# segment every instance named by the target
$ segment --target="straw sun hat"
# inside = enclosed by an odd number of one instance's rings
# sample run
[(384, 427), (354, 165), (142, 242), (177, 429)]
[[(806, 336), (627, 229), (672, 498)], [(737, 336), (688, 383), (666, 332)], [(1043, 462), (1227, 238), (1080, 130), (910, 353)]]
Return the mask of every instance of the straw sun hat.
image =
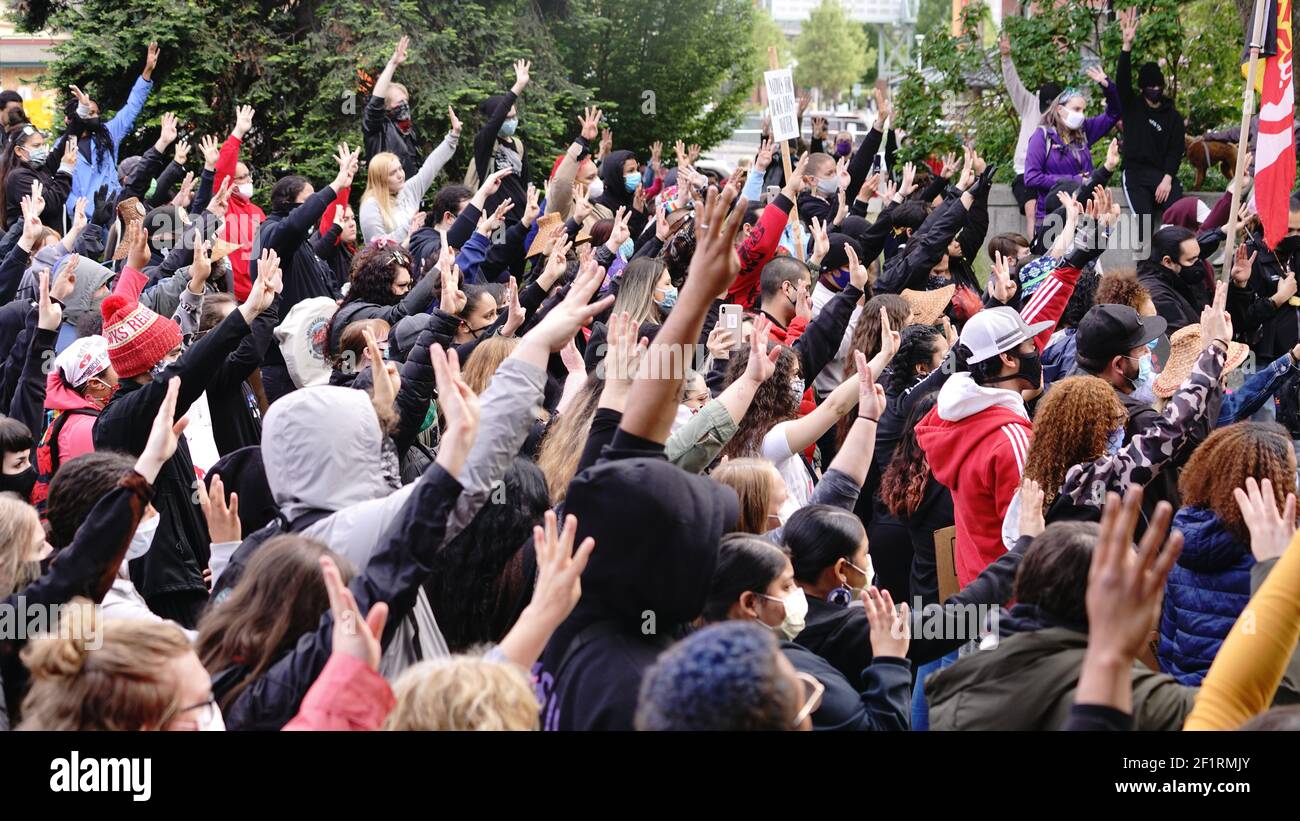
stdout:
[(913, 323), (931, 325), (937, 322), (951, 301), (956, 287), (954, 283), (940, 288), (932, 290), (920, 291), (908, 289), (903, 290), (901, 295), (911, 306), (913, 313)]
[[(1155, 397), (1169, 399), (1190, 375), (1194, 364), (1203, 349), (1200, 324), (1193, 324), (1184, 327), (1173, 334), (1170, 340), (1170, 351), (1167, 362), (1152, 386)], [(1243, 343), (1229, 342), (1227, 358), (1223, 373), (1226, 374), (1241, 366), (1250, 355), (1249, 347)]]

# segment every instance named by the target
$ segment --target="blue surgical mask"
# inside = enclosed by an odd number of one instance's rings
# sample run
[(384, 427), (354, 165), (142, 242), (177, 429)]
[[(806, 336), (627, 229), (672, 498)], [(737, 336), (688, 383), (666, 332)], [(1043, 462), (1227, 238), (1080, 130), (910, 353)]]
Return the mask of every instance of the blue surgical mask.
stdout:
[(501, 137), (510, 137), (514, 135), (518, 125), (518, 118), (512, 118), (503, 122), (498, 132)]
[(845, 267), (834, 272), (833, 278), (837, 286), (842, 289), (848, 285), (850, 281), (850, 271)]
[(620, 245), (618, 253), (623, 260), (630, 260), (635, 250), (634, 243), (631, 236)]
[(669, 285), (664, 291), (664, 295), (662, 299), (656, 300), (656, 304), (664, 311), (670, 310), (676, 303), (678, 296), (678, 291), (675, 286)]
[(29, 154), (29, 158), (28, 162), (33, 166), (40, 167), (48, 160), (49, 150), (46, 146), (42, 146), (34, 149), (28, 149)]
[(634, 172), (632, 173), (625, 174), (624, 180), (625, 188), (629, 192), (634, 192), (641, 183), (642, 179), (639, 172)]

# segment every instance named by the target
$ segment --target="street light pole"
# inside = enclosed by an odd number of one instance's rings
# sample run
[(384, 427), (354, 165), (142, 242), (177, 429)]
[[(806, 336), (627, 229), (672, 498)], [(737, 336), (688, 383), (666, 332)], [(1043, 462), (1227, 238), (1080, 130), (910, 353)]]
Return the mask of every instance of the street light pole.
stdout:
[(915, 38), (917, 50), (917, 70), (921, 71), (923, 67), (922, 64), (922, 55), (921, 51), (923, 42), (926, 36), (922, 34), (916, 34)]

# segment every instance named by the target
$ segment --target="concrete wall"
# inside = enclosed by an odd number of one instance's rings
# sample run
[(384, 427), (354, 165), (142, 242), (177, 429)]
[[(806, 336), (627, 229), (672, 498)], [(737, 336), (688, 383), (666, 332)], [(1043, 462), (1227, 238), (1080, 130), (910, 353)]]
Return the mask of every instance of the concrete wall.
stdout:
[[(993, 187), (989, 197), (989, 214), (990, 218), (989, 237), (1005, 232), (1026, 232), (1026, 221), (1022, 213), (1018, 211), (1009, 185), (998, 184)], [(1102, 270), (1132, 267), (1134, 263), (1134, 251), (1131, 243), (1123, 247), (1108, 247), (1101, 257)], [(1126, 221), (1130, 214), (1122, 189), (1117, 185), (1112, 185), (1109, 192), (1121, 206), (1125, 218), (1117, 231), (1113, 232), (1114, 240), (1123, 243), (1131, 234), (1132, 223)], [(1215, 203), (1222, 192), (1191, 192), (1184, 195), (1198, 197), (1210, 207)], [(978, 267), (982, 274), (988, 267), (986, 248), (980, 254), (981, 262)]]

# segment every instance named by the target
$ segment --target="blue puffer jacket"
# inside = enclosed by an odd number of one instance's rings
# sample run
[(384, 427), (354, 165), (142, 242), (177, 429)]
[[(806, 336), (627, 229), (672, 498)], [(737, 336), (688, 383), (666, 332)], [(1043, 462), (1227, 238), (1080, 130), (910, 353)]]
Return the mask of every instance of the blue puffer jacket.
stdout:
[(1215, 513), (1203, 507), (1184, 507), (1175, 514), (1172, 526), (1184, 534), (1183, 552), (1170, 573), (1166, 586), (1157, 655), (1161, 670), (1173, 676), (1184, 685), (1199, 686), (1226, 636), (1250, 599), (1250, 569), (1256, 563), (1248, 545), (1238, 542)]

